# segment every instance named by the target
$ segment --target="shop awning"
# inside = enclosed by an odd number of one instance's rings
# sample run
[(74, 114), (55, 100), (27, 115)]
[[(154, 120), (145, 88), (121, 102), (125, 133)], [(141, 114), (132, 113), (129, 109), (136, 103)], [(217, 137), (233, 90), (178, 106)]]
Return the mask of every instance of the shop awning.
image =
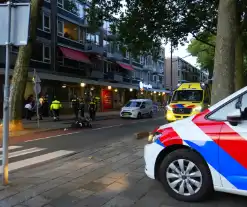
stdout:
[(86, 63), (91, 64), (91, 62), (88, 57), (89, 56), (86, 56), (83, 52), (75, 50), (68, 48), (63, 47), (59, 47), (65, 57), (66, 58), (74, 60), (81, 62), (82, 62)]
[(117, 61), (117, 64), (121, 67), (128, 70), (133, 71), (134, 70), (132, 66), (128, 64)]

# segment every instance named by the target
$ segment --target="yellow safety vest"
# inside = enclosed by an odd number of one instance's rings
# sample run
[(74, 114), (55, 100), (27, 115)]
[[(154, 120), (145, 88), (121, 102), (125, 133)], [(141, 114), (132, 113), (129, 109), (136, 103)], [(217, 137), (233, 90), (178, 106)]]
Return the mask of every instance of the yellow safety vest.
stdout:
[(62, 106), (62, 105), (60, 101), (56, 100), (54, 100), (51, 105), (50, 108), (50, 110), (54, 110), (52, 109), (57, 110), (63, 107)]

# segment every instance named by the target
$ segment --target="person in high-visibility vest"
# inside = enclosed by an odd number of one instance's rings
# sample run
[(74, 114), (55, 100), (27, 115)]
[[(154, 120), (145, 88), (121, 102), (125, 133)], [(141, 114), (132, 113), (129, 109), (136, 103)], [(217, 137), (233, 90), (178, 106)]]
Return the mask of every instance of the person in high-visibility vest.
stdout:
[(61, 102), (56, 99), (56, 97), (54, 97), (54, 101), (53, 99), (51, 106), (50, 104), (50, 109), (52, 112), (54, 121), (55, 121), (59, 120), (60, 108), (61, 110), (62, 106)]

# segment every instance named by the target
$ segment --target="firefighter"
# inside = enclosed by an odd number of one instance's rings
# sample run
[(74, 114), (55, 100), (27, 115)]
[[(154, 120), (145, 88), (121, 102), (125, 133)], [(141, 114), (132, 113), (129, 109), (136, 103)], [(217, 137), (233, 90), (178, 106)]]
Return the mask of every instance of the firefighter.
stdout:
[(95, 120), (96, 110), (96, 103), (94, 99), (92, 98), (89, 104), (89, 114), (91, 119), (94, 120)]
[(83, 98), (80, 98), (79, 107), (80, 113), (80, 117), (83, 118), (84, 116), (85, 106), (85, 102)]
[(80, 102), (76, 95), (74, 95), (74, 96), (71, 100), (71, 106), (73, 110), (75, 117), (76, 120), (78, 120), (79, 105)]
[(54, 121), (60, 120), (59, 119), (60, 110), (62, 107), (62, 105), (60, 101), (58, 101), (56, 97), (54, 97), (54, 101), (53, 99), (51, 106), (50, 104), (50, 109), (52, 112)]

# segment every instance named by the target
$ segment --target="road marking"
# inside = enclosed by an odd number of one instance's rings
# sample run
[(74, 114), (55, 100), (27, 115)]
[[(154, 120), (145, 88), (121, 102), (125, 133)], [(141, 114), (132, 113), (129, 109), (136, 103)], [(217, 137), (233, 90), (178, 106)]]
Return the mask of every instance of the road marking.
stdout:
[(26, 142), (32, 142), (36, 141), (41, 140), (52, 138), (63, 136), (75, 134), (80, 133), (80, 131), (75, 132), (69, 133), (56, 135), (52, 136), (49, 136), (47, 137), (34, 139), (25, 141)]
[[(152, 119), (147, 119), (145, 120), (140, 120), (132, 122), (122, 124), (107, 126), (96, 128), (91, 129), (95, 131), (97, 130), (106, 129), (116, 127), (122, 126), (128, 124), (134, 124), (143, 122), (147, 122), (150, 121)], [(77, 131), (77, 132), (68, 133), (64, 134), (62, 134), (51, 136), (40, 138), (29, 140), (25, 141), (25, 143), (27, 142), (31, 142), (47, 139), (63, 136), (71, 135), (81, 133), (81, 131)], [(164, 119), (164, 117), (160, 117), (156, 118), (153, 118), (152, 120), (155, 120)]]
[[(42, 148), (39, 148), (33, 147), (35, 148), (31, 148), (24, 150), (18, 151), (10, 153), (9, 152), (9, 156), (7, 157), (11, 158), (20, 156), (32, 153), (42, 151), (46, 149)], [(2, 160), (2, 155), (0, 155), (0, 160)]]
[[(43, 162), (58, 158), (64, 156), (74, 153), (74, 151), (58, 150), (60, 151), (57, 151), (53, 152), (38, 156), (32, 158), (26, 159), (20, 161), (14, 162), (9, 164), (9, 171), (11, 171), (19, 169), (25, 167), (31, 166), (31, 165), (43, 163)], [(2, 175), (3, 170), (4, 169), (0, 168), (0, 172)]]
[[(19, 149), (17, 148), (22, 148), (22, 146), (9, 146), (8, 149), (10, 150)], [(0, 152), (4, 151), (3, 150), (3, 148), (0, 148)]]
[(119, 125), (114, 125), (102, 127), (93, 129), (91, 130), (98, 130), (111, 128), (116, 127), (122, 126), (125, 124), (117, 124)]

